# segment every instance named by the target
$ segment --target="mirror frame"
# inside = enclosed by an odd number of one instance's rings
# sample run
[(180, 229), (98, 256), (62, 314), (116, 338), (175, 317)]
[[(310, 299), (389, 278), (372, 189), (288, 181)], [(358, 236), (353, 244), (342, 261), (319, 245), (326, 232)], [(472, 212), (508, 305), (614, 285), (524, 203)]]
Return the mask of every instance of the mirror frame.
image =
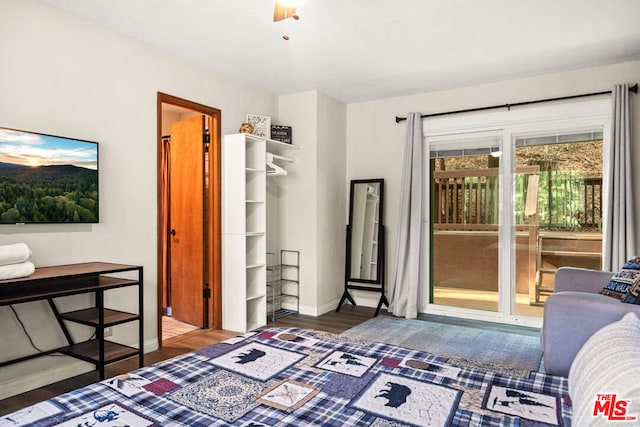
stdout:
[[(385, 258), (384, 255), (384, 227), (383, 223), (384, 213), (384, 178), (377, 178), (375, 179), (366, 179), (350, 180), (350, 187), (349, 220), (347, 227), (347, 241), (346, 250), (345, 277), (348, 282), (352, 282), (372, 284), (383, 284), (383, 279)], [(377, 254), (376, 279), (362, 279), (358, 277), (354, 277), (351, 271), (352, 233), (354, 210), (355, 185), (360, 184), (371, 184), (374, 183), (379, 183), (378, 224), (378, 237)]]

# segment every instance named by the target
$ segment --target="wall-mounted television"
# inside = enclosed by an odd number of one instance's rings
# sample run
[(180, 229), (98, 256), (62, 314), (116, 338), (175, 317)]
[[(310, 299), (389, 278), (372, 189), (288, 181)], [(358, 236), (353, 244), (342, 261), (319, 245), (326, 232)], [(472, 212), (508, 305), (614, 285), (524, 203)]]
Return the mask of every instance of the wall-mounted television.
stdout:
[(0, 127), (0, 224), (41, 223), (97, 223), (99, 219), (98, 186), (98, 146), (96, 142)]

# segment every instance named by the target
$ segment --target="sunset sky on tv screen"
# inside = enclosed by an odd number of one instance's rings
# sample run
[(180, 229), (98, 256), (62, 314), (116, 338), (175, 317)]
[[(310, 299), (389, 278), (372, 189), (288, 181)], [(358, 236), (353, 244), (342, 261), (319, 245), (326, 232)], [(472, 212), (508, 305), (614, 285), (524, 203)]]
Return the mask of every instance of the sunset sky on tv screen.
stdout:
[(0, 162), (29, 166), (60, 165), (72, 165), (89, 169), (97, 170), (97, 144), (85, 141), (6, 129), (0, 129)]

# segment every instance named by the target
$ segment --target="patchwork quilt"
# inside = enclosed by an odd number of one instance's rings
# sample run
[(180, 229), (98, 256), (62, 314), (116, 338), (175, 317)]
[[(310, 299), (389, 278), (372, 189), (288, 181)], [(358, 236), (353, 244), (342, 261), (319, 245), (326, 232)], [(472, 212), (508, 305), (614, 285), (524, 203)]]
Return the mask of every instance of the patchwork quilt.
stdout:
[(273, 328), (259, 332), (249, 333), (176, 358), (123, 375), (105, 380), (40, 403), (0, 418), (0, 426), (327, 426), (372, 426), (385, 427), (418, 426), (570, 426), (570, 409), (566, 379), (533, 372), (526, 378), (510, 377), (458, 364), (448, 358), (387, 344), (363, 342), (327, 333), (290, 328)]

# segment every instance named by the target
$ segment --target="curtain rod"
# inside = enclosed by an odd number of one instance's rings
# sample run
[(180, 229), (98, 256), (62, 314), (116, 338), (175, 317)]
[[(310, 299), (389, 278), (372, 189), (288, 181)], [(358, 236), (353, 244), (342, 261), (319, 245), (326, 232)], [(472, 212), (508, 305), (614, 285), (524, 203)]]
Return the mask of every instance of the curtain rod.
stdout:
[[(611, 94), (611, 91), (603, 91), (599, 92), (575, 95), (553, 98), (529, 101), (519, 102), (511, 104), (506, 104), (473, 108), (469, 109), (421, 115), (421, 118), (433, 117), (453, 114), (473, 112), (502, 108), (506, 108), (509, 110), (513, 107), (547, 102), (558, 101), (600, 95)], [(629, 92), (638, 93), (638, 85), (637, 83), (629, 87)], [(406, 117), (400, 117), (396, 116), (395, 118), (396, 124), (406, 120)]]

